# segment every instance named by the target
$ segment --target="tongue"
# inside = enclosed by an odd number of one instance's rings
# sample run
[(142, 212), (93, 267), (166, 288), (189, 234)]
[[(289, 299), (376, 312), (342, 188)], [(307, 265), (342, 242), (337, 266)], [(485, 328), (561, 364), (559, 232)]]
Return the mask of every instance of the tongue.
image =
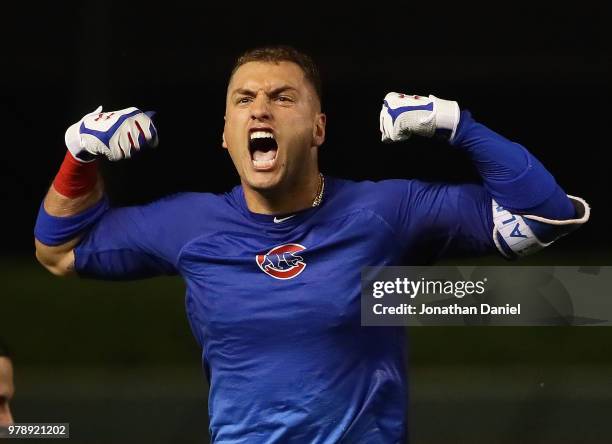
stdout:
[(253, 159), (257, 161), (268, 160), (272, 160), (275, 158), (276, 154), (276, 150), (270, 150), (265, 152), (257, 150), (253, 152)]

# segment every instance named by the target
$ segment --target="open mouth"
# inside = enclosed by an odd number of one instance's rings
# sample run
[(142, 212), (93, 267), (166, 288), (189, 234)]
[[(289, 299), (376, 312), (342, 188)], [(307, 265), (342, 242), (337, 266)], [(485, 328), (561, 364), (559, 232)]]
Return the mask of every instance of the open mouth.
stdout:
[(269, 169), (274, 165), (276, 158), (278, 146), (273, 133), (269, 130), (262, 130), (253, 130), (249, 136), (249, 150), (253, 164), (256, 169)]

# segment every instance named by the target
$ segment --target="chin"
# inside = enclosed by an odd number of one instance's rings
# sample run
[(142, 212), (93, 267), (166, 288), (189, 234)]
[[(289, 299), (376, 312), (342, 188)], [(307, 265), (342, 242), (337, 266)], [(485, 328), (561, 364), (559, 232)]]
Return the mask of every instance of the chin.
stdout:
[(247, 176), (246, 184), (251, 188), (258, 191), (265, 191), (272, 190), (277, 187), (280, 183), (282, 178), (279, 171), (262, 172), (256, 171), (251, 171)]

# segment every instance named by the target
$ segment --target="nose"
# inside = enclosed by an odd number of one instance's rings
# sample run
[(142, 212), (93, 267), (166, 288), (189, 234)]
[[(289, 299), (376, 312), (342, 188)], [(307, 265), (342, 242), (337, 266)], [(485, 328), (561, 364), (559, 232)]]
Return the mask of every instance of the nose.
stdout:
[(250, 107), (251, 117), (254, 120), (265, 120), (271, 117), (270, 113), (270, 109), (269, 105), (268, 98), (264, 93), (259, 93), (254, 99)]

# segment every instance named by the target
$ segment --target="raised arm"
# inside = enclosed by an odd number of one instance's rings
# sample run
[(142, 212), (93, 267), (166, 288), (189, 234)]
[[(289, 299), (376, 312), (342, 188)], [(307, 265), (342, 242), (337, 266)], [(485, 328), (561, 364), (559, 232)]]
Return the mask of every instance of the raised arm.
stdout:
[(111, 161), (117, 161), (131, 157), (134, 152), (143, 148), (157, 145), (157, 132), (149, 116), (136, 108), (130, 108), (113, 112), (101, 112), (101, 107), (68, 128), (65, 139), (68, 150), (61, 166), (48, 192), (41, 205), (35, 228), (35, 240), (36, 256), (39, 262), (52, 273), (59, 276), (69, 276), (74, 274), (74, 249), (82, 237), (104, 214), (108, 209), (108, 203), (104, 195), (104, 186), (98, 171), (99, 158), (104, 157)]
[[(543, 165), (524, 147), (507, 139), (474, 120), (468, 111), (460, 111), (457, 102), (439, 99), (433, 96), (428, 97), (389, 93), (385, 98), (380, 119), (380, 125), (383, 142), (394, 142), (408, 139), (413, 135), (428, 137), (438, 135), (469, 155), (480, 173), (485, 193), (469, 187), (454, 191), (451, 186), (449, 195), (460, 195), (464, 203), (471, 198), (480, 201), (478, 207), (483, 208), (480, 217), (487, 226), (497, 249), (505, 256), (511, 258), (528, 254), (543, 248), (588, 220), (589, 208), (584, 200), (567, 195)], [(462, 209), (457, 207), (447, 218), (439, 217), (440, 223), (452, 224)], [(469, 233), (473, 219), (460, 228), (462, 232)]]

